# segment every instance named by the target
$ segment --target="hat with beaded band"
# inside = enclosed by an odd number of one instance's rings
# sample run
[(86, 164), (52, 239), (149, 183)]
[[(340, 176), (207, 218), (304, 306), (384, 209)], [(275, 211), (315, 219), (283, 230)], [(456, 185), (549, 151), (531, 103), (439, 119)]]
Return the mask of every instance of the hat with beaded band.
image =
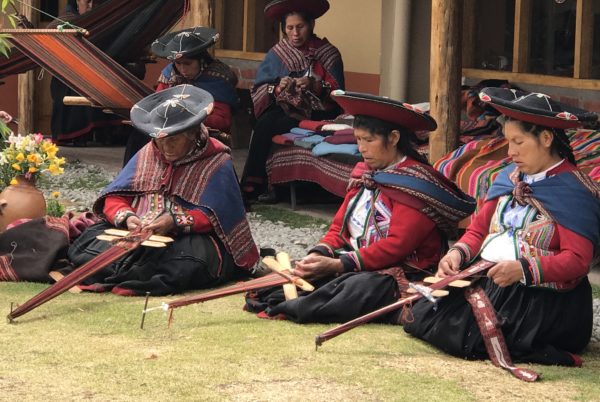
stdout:
[(332, 99), (338, 103), (343, 108), (346, 113), (354, 115), (362, 115), (379, 119), (397, 126), (405, 128), (411, 131), (434, 131), (437, 127), (437, 123), (433, 118), (416, 107), (407, 103), (400, 102), (389, 98), (360, 93), (338, 90), (334, 90), (331, 94)]
[(131, 111), (131, 121), (134, 127), (153, 138), (162, 138), (179, 134), (201, 124), (212, 111), (214, 100), (210, 93), (192, 85), (179, 85), (147, 96), (134, 105)]
[(590, 112), (553, 100), (550, 96), (540, 93), (532, 93), (513, 89), (488, 87), (481, 90), (479, 94), (479, 98), (506, 116), (518, 120), (546, 127), (561, 129), (577, 128), (587, 122), (592, 122), (596, 121), (598, 117), (596, 113)]
[(287, 14), (295, 12), (301, 12), (306, 13), (314, 19), (318, 18), (327, 12), (330, 6), (328, 0), (275, 0), (268, 3), (265, 7), (264, 12), (266, 17), (275, 21), (280, 20)]
[(151, 46), (151, 50), (156, 56), (170, 60), (176, 60), (182, 57), (193, 57), (216, 43), (219, 37), (219, 33), (215, 29), (206, 27), (195, 27), (167, 34), (154, 41)]

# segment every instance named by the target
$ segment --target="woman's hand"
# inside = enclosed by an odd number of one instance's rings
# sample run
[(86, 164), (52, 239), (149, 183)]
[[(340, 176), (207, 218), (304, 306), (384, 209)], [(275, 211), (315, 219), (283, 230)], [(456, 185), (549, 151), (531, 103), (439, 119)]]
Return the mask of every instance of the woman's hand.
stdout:
[(154, 234), (165, 235), (169, 233), (173, 232), (176, 227), (172, 217), (170, 214), (162, 214), (157, 218), (149, 224), (144, 227), (144, 229), (151, 230)]
[(461, 254), (458, 250), (452, 249), (441, 259), (438, 265), (438, 269), (435, 276), (442, 278), (449, 276), (454, 275), (458, 273), (462, 262), (462, 258)]
[(315, 84), (316, 80), (312, 77), (304, 76), (303, 77), (297, 78), (295, 81), (296, 87), (299, 89), (309, 90), (313, 91), (314, 89)]
[(282, 91), (294, 81), (295, 80), (288, 76), (285, 76), (280, 79), (277, 89), (278, 89), (278, 93)]
[(305, 279), (317, 279), (329, 276), (332, 276), (339, 273), (343, 273), (344, 269), (340, 259), (323, 256), (316, 253), (313, 253), (296, 262), (293, 273), (298, 276)]
[(521, 263), (518, 261), (501, 261), (496, 264), (488, 271), (487, 276), (493, 280), (495, 284), (501, 287), (506, 287), (520, 281), (523, 277), (523, 272)]
[(132, 215), (127, 218), (126, 222), (126, 226), (129, 231), (133, 231), (137, 229), (141, 226), (141, 221), (139, 217), (135, 215)]
[(12, 116), (6, 112), (4, 111), (0, 111), (0, 120), (7, 124), (11, 122), (12, 120)]

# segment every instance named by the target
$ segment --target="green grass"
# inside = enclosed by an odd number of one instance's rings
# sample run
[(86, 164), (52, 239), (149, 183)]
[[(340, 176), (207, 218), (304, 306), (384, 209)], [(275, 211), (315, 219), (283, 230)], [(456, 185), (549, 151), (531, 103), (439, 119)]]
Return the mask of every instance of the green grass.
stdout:
[(328, 228), (331, 222), (326, 220), (294, 212), (288, 209), (282, 208), (275, 206), (263, 205), (257, 204), (252, 206), (252, 212), (253, 212), (259, 215), (264, 219), (274, 222), (283, 222), (288, 226), (294, 228), (301, 228), (305, 227), (326, 225)]
[(593, 298), (600, 298), (600, 286), (592, 284), (591, 286), (592, 288), (592, 292)]
[[(145, 330), (138, 329), (143, 299), (107, 295), (66, 293), (21, 317), (13, 324), (0, 324), (0, 400), (38, 401), (70, 400), (115, 401), (144, 400), (234, 400), (239, 401), (374, 400), (429, 401), (480, 400), (597, 400), (600, 393), (600, 345), (593, 345), (584, 355), (585, 364), (582, 369), (536, 366), (531, 367), (544, 375), (543, 381), (533, 384), (523, 383), (487, 362), (471, 362), (450, 357), (405, 334), (400, 327), (370, 324), (356, 329), (326, 343), (316, 352), (314, 346), (314, 336), (332, 326), (325, 325), (298, 325), (283, 321), (261, 320), (241, 310), (243, 298), (237, 295), (175, 310), (173, 325), (168, 329), (166, 314), (159, 310), (147, 314)], [(0, 283), (0, 305), (7, 312), (10, 301), (22, 302), (43, 289), (45, 285), (21, 283)], [(151, 298), (149, 306), (158, 306), (165, 298)]]

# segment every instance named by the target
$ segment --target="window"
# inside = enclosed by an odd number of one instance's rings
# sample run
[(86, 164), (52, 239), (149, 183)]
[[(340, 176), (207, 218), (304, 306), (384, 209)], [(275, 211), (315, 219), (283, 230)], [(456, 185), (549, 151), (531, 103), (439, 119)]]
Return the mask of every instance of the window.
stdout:
[(228, 57), (258, 60), (262, 60), (265, 54), (279, 39), (279, 23), (268, 21), (264, 15), (264, 8), (269, 0), (216, 0), (214, 7), (215, 28), (223, 35), (217, 45), (216, 56), (221, 57)]
[[(492, 78), (504, 79), (546, 86), (549, 82), (556, 86), (586, 89), (596, 89), (600, 78), (600, 1), (594, 0), (496, 0), (492, 2), (487, 0), (464, 0), (463, 35), (463, 75), (473, 78), (487, 79)], [(547, 75), (554, 77), (550, 82)]]

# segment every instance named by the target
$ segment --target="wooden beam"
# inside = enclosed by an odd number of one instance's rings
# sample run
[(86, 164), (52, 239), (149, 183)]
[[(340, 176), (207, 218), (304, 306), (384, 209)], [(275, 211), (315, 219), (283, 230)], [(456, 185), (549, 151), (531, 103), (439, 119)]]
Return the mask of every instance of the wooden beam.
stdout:
[(462, 44), (463, 42), (462, 51), (462, 63), (463, 67), (475, 67), (475, 56), (476, 32), (476, 26), (477, 4), (476, 0), (464, 0), (463, 15), (463, 25)]
[(433, 163), (450, 151), (456, 146), (459, 133), (461, 106), (460, 102), (462, 47), (461, 43), (463, 2), (454, 0), (432, 0), (430, 76), (430, 101), (431, 107), (430, 112), (437, 122), (438, 129), (431, 134), (429, 144), (429, 159)]
[(257, 38), (255, 36), (256, 32), (255, 28), (256, 20), (256, 0), (244, 0), (244, 6), (243, 47), (243, 51), (247, 52), (251, 52), (255, 51), (256, 47), (255, 43)]
[[(37, 115), (34, 104), (35, 96), (35, 79), (36, 69), (18, 75), (18, 106), (19, 132), (25, 134), (35, 132), (35, 124)], [(37, 27), (39, 23), (39, 14), (33, 12), (32, 7), (40, 8), (40, 0), (21, 0), (21, 13), (31, 22)]]
[(515, 3), (514, 39), (513, 46), (513, 61), (512, 72), (527, 72), (529, 65), (530, 32), (531, 20), (531, 8), (532, 10), (531, 0), (516, 0)]
[(592, 70), (593, 36), (593, 24), (594, 20), (593, 7), (593, 0), (578, 0), (576, 6), (576, 20), (574, 64), (574, 78), (590, 78)]
[(464, 68), (461, 73), (466, 77), (474, 78), (482, 80), (485, 79), (504, 79), (516, 83), (522, 83), (574, 89), (593, 90), (600, 91), (600, 80), (588, 79), (577, 79), (569, 77), (554, 76), (537, 74), (516, 73), (501, 71)]

